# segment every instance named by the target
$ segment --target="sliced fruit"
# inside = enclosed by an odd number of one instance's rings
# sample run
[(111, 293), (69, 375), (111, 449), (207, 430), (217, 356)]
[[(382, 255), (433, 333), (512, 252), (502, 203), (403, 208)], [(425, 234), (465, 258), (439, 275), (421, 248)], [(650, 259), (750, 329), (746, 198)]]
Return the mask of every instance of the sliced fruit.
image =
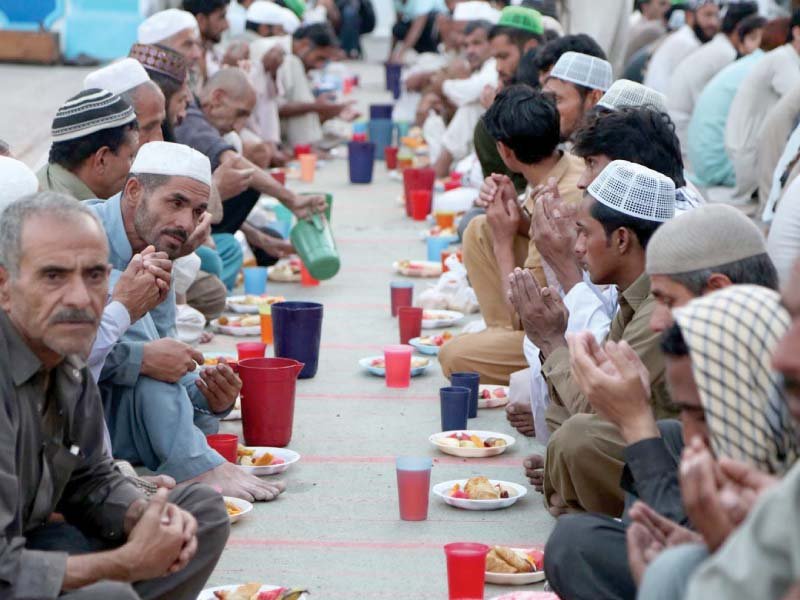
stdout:
[(484, 446), (483, 440), (479, 437), (475, 435), (471, 435), (469, 439), (470, 439), (475, 446), (479, 448)]
[(531, 562), (534, 566), (537, 571), (543, 570), (544, 566), (543, 562), (544, 560), (544, 553), (540, 550), (531, 550), (527, 552), (527, 557)]
[(458, 490), (451, 493), (451, 497), (453, 498), (462, 499), (469, 499), (469, 495), (465, 492), (462, 490)]

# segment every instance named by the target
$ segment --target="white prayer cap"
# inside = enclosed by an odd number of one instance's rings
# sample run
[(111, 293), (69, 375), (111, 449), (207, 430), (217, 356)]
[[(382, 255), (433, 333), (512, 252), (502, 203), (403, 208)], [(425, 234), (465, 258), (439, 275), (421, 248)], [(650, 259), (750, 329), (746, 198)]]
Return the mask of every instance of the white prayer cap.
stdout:
[(130, 174), (146, 174), (187, 177), (211, 186), (211, 170), (209, 158), (186, 145), (160, 141), (154, 141), (145, 144), (140, 147), (130, 170)]
[(554, 32), (561, 36), (566, 35), (563, 27), (557, 19), (548, 15), (542, 15), (542, 24), (545, 30), (548, 31)]
[(265, 0), (257, 0), (248, 7), (246, 14), (246, 21), (267, 25), (282, 25), (285, 18), (282, 13), (282, 7), (271, 1)]
[(674, 217), (675, 197), (675, 186), (673, 181), (664, 175), (641, 165), (621, 160), (615, 160), (608, 164), (596, 179), (589, 186), (588, 193), (598, 202), (618, 212), (640, 219), (659, 222), (664, 222)]
[(593, 89), (604, 91), (608, 90), (613, 81), (612, 68), (608, 61), (581, 53), (571, 51), (563, 54), (550, 72), (549, 77), (558, 79)]
[(38, 191), (39, 185), (37, 178), (32, 170), (19, 160), (10, 157), (0, 156), (0, 218), (2, 218), (2, 211), (10, 204), (18, 199)]
[(452, 20), (457, 21), (469, 21), (484, 20), (489, 22), (495, 24), (499, 21), (500, 13), (496, 10), (487, 2), (479, 0), (465, 0), (457, 3), (453, 11)]
[(114, 94), (122, 94), (150, 80), (149, 76), (140, 62), (133, 58), (126, 57), (111, 63), (104, 67), (88, 74), (84, 80), (83, 89), (96, 88), (107, 90)]
[(667, 113), (666, 100), (665, 95), (653, 89), (636, 82), (625, 79), (620, 79), (614, 82), (597, 104), (610, 110), (614, 110), (625, 107), (633, 107), (638, 108), (649, 107), (661, 112)]
[(300, 27), (301, 21), (293, 11), (284, 7), (277, 7), (281, 9), (282, 18), (282, 22), (280, 23), (287, 34), (291, 35)]
[(141, 23), (138, 28), (138, 37), (137, 41), (142, 44), (156, 44), (186, 29), (193, 28), (199, 38), (199, 29), (195, 17), (189, 12), (177, 9), (167, 9), (154, 14)]

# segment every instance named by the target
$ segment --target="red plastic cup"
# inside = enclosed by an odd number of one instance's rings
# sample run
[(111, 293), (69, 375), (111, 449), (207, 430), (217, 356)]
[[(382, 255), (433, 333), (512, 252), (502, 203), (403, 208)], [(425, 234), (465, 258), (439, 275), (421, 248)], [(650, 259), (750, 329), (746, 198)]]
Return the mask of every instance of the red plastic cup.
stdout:
[(318, 286), (320, 282), (317, 279), (313, 278), (303, 263), (301, 263), (301, 285), (305, 287), (309, 287)]
[(294, 154), (296, 158), (304, 154), (309, 154), (312, 152), (312, 148), (311, 144), (296, 144), (294, 147)]
[(444, 191), (448, 191), (459, 188), (461, 187), (461, 183), (458, 181), (454, 181), (450, 180), (452, 181), (445, 181), (444, 184)]
[(447, 567), (449, 596), (449, 600), (483, 600), (484, 594), (486, 556), (490, 549), (486, 544), (468, 543), (461, 542), (448, 544), (443, 547), (446, 555)]
[(270, 169), (270, 175), (279, 183), (284, 186), (286, 185), (286, 172), (280, 168)]
[(392, 282), (390, 285), (391, 307), (391, 315), (395, 318), (398, 314), (398, 309), (402, 307), (411, 307), (413, 304), (413, 284), (408, 282)]
[(418, 307), (399, 307), (398, 312), (400, 339), (400, 344), (408, 344), (409, 340), (421, 336), (421, 329), (423, 309)]
[(384, 148), (384, 156), (387, 169), (392, 170), (397, 169), (398, 165), (398, 147), (394, 146), (388, 146)]
[(396, 462), (396, 467), (399, 501), (400, 519), (408, 521), (421, 521), (427, 519), (429, 499), (430, 479), (432, 464), (432, 459), (428, 457), (397, 457)]
[(405, 345), (392, 345), (384, 347), (385, 374), (386, 386), (392, 388), (405, 388), (409, 387), (410, 383), (411, 357), (413, 352), (413, 347)]
[(418, 221), (424, 221), (431, 210), (432, 194), (430, 190), (424, 190), (419, 189), (411, 191), (412, 219)]
[(365, 133), (353, 133), (352, 137), (352, 141), (362, 142), (366, 142), (367, 140), (367, 134)]
[(239, 361), (250, 358), (262, 358), (265, 356), (266, 348), (266, 344), (262, 342), (244, 342), (236, 344)]
[(207, 443), (211, 448), (215, 450), (224, 458), (228, 461), (235, 464), (237, 459), (238, 436), (234, 434), (211, 434), (206, 436)]
[(242, 381), (241, 401), (242, 413), (242, 427), (245, 443), (249, 446), (271, 446), (284, 447), (289, 444), (292, 435), (296, 385), (296, 381), (305, 364), (292, 359), (280, 358), (256, 358), (245, 360), (239, 363), (239, 375)]
[(408, 168), (403, 171), (404, 193), (407, 216), (412, 217), (412, 212), (411, 191), (418, 189), (428, 190), (432, 193), (435, 181), (435, 170), (432, 168)]

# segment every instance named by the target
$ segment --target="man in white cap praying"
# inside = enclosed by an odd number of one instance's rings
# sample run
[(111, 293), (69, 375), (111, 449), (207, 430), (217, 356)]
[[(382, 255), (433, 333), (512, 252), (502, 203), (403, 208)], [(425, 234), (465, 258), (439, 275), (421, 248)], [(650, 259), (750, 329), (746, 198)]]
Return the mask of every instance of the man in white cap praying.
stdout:
[(149, 75), (140, 62), (133, 58), (126, 57), (88, 74), (84, 80), (83, 89), (95, 88), (104, 89), (120, 96), (133, 107), (138, 124), (139, 132), (139, 141), (141, 145), (153, 141), (163, 141), (162, 124), (166, 118), (166, 107), (165, 96), (157, 84), (150, 80)]
[(615, 81), (597, 103), (598, 107), (612, 111), (626, 107), (648, 107), (663, 113), (667, 112), (666, 99), (665, 95), (642, 84), (625, 79), (620, 79)]
[[(267, 500), (275, 498), (283, 489), (282, 484), (269, 484), (240, 471), (208, 446), (204, 435), (218, 431), (220, 418), (230, 411), (241, 387), (241, 381), (226, 363), (196, 374), (197, 367), (203, 363), (202, 354), (174, 338), (176, 313), (174, 292), (170, 291), (164, 301), (132, 325), (113, 349), (106, 360), (99, 382), (115, 457), (145, 466), (156, 473), (170, 475), (178, 482), (201, 481), (221, 488), (224, 494), (250, 499)], [(151, 142), (140, 149), (122, 194), (105, 202), (87, 203), (98, 216), (108, 237), (113, 286), (116, 273), (125, 269), (133, 254), (151, 245), (174, 260), (191, 253), (205, 236), (208, 221), (207, 208), (211, 182), (209, 159), (189, 147), (165, 142)]]
[(47, 163), (36, 173), (42, 189), (64, 193), (80, 200), (97, 198), (106, 199), (118, 193), (122, 188), (139, 145), (138, 125), (133, 107), (117, 95), (105, 90), (93, 88), (83, 91), (69, 99), (59, 109), (53, 121), (51, 129), (52, 142)]
[[(546, 503), (552, 513), (590, 511), (617, 517), (622, 513), (623, 495), (619, 487), (624, 444), (617, 427), (595, 415), (573, 377), (565, 335), (568, 317), (563, 299), (555, 287), (540, 288), (530, 271), (517, 269), (510, 277), (512, 299), (519, 313), (527, 337), (539, 350), (543, 360), (541, 372), (547, 383), (550, 401), (545, 414), (550, 435), (546, 457), (533, 455), (527, 459), (532, 483), (543, 491)], [(662, 224), (674, 216), (675, 186), (671, 179), (642, 165), (616, 160), (607, 165), (589, 186), (577, 215), (577, 240), (573, 249), (594, 285), (616, 286), (618, 307), (606, 339), (617, 342), (623, 340), (631, 346), (647, 368), (651, 393), (649, 402), (658, 418), (667, 415), (667, 395), (664, 379), (664, 365), (657, 334), (650, 329), (650, 322), (656, 303), (645, 268), (645, 252), (651, 236)]]
[(554, 95), (560, 115), (561, 137), (562, 141), (568, 141), (588, 110), (592, 109), (612, 84), (613, 77), (611, 64), (607, 61), (593, 56), (576, 52), (566, 52), (559, 59), (549, 74), (543, 86), (544, 91)]

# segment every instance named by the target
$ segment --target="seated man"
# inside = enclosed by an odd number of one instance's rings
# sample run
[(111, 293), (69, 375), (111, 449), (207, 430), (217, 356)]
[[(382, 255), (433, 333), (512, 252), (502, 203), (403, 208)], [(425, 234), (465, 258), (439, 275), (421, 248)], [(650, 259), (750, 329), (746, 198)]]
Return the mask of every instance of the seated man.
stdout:
[(95, 198), (106, 199), (120, 192), (123, 186), (133, 158), (139, 146), (138, 126), (133, 108), (124, 100), (108, 91), (97, 89), (83, 91), (69, 99), (58, 111), (53, 121), (51, 130), (52, 142), (47, 164), (42, 167), (37, 174), (42, 189), (64, 193), (80, 200)]
[(199, 27), (196, 18), (189, 12), (173, 8), (157, 12), (146, 19), (137, 27), (137, 42), (141, 44), (157, 44), (171, 49), (182, 54), (186, 62), (189, 75), (189, 87), (193, 94), (202, 83), (202, 73), (200, 63), (203, 57), (203, 49), (201, 44)]
[(300, 25), (300, 20), (292, 11), (271, 1), (265, 0), (255, 0), (247, 9), (246, 13), (245, 30), (241, 38), (249, 42), (265, 37), (292, 35)]
[[(439, 357), (444, 375), (463, 370), (480, 372), (483, 383), (506, 383), (510, 373), (527, 367), (522, 351), (523, 330), (519, 329), (516, 314), (507, 298), (508, 288), (507, 275), (517, 267), (530, 268), (542, 286), (546, 283), (541, 258), (529, 236), (530, 218), (534, 204), (534, 195), (528, 195), (523, 206), (519, 206), (511, 179), (495, 174), (486, 180), (482, 192), (487, 198), (487, 215), (473, 218), (464, 235), (464, 263), (479, 302), (488, 330), (455, 338), (441, 349)], [(490, 134), (495, 138), (499, 153), (509, 169), (523, 174), (531, 189), (552, 180), (564, 199), (576, 205), (581, 198), (577, 183), (583, 169), (579, 159), (558, 149), (559, 139), (559, 114), (552, 99), (525, 85), (513, 85), (500, 92), (482, 120)]]
[[(0, 469), (3, 489), (0, 593), (3, 597), (82, 600), (156, 598), (194, 599), (203, 588), (224, 547), (229, 531), (229, 520), (220, 494), (196, 483), (168, 493), (162, 489), (149, 501), (113, 467), (103, 448), (102, 407), (96, 385), (83, 362), (91, 347), (107, 295), (109, 247), (101, 225), (93, 213), (70, 197), (46, 191), (17, 201), (4, 210), (0, 225), (0, 353), (4, 358), (0, 367), (0, 394), (7, 417), (2, 420), (3, 463)], [(55, 511), (63, 515), (64, 522), (48, 521)]]
[(448, 8), (444, 0), (399, 0), (395, 2), (396, 18), (392, 31), (392, 38), (389, 50), (388, 62), (402, 63), (406, 52), (413, 49), (416, 53), (437, 53), (439, 41), (439, 34), (437, 25), (441, 19), (446, 19)]
[(163, 93), (157, 84), (152, 81), (144, 67), (135, 59), (126, 57), (88, 74), (84, 80), (84, 89), (103, 89), (120, 96), (133, 107), (139, 127), (139, 141), (141, 145), (153, 141), (163, 141), (162, 130), (162, 123), (166, 118), (166, 101)]
[[(269, 484), (240, 471), (208, 446), (204, 435), (218, 431), (219, 419), (231, 409), (242, 383), (227, 364), (202, 371), (198, 377), (194, 372), (203, 355), (173, 338), (176, 314), (174, 294), (170, 292), (162, 303), (132, 325), (108, 356), (100, 378), (100, 387), (115, 457), (144, 465), (150, 470), (172, 476), (178, 483), (191, 480), (217, 485), (227, 495), (266, 500), (276, 497), (284, 488), (279, 484)], [(162, 142), (151, 142), (140, 149), (122, 194), (107, 201), (90, 203), (105, 228), (111, 250), (110, 262), (115, 271), (121, 271), (130, 262), (132, 254), (150, 245), (174, 259), (189, 253), (208, 232), (198, 225), (208, 203), (211, 176), (207, 158), (186, 146)]]
[[(693, 298), (736, 284), (751, 284), (777, 289), (776, 272), (767, 254), (763, 236), (755, 225), (737, 209), (723, 205), (707, 205), (665, 223), (653, 236), (647, 248), (647, 272), (651, 279), (651, 288), (657, 304), (651, 315), (650, 328), (660, 333), (672, 326), (671, 310), (685, 305)], [(630, 521), (625, 511), (622, 522), (603, 515), (567, 515), (560, 518), (548, 541), (545, 566), (548, 571), (548, 580), (559, 595), (566, 598), (634, 598), (636, 588), (629, 571), (625, 546), (625, 533)], [(688, 522), (680, 500), (677, 467), (683, 443), (680, 439), (680, 429), (661, 421), (659, 435), (655, 435), (654, 422), (648, 403), (632, 405), (630, 393), (599, 386), (587, 395), (595, 410), (600, 410), (602, 401), (615, 402), (604, 412), (619, 429), (625, 443), (622, 487), (628, 493), (626, 507), (630, 507), (632, 498), (639, 498), (659, 514), (683, 525)], [(634, 426), (639, 420), (649, 424), (646, 429)], [(691, 412), (685, 410), (680, 418), (691, 417)], [(620, 402), (625, 404), (625, 411), (617, 411)]]

